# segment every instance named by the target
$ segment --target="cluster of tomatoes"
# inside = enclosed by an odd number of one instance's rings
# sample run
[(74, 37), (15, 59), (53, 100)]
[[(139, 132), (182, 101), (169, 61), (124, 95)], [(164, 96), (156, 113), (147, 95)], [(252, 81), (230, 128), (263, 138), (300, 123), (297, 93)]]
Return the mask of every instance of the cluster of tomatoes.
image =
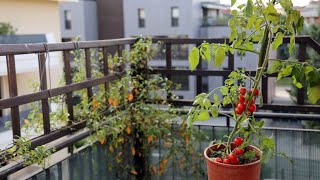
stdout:
[(249, 104), (247, 111), (248, 112), (252, 113), (256, 111), (256, 107), (254, 99), (252, 99), (250, 103), (248, 99), (253, 92), (254, 97), (256, 97), (260, 94), (259, 89), (255, 89), (254, 91), (253, 87), (250, 91), (251, 92), (247, 92), (246, 88), (242, 87), (239, 90), (240, 95), (239, 96), (238, 103), (236, 104), (235, 113), (239, 115), (243, 114), (245, 110), (247, 105)]
[[(239, 159), (238, 157), (244, 153), (244, 149), (240, 148), (235, 148), (233, 151), (222, 160), (220, 157), (215, 158), (215, 162), (227, 164), (232, 164), (234, 165), (239, 164)], [(235, 138), (233, 143), (237, 146), (239, 146), (243, 143), (243, 139), (241, 137), (237, 137)]]

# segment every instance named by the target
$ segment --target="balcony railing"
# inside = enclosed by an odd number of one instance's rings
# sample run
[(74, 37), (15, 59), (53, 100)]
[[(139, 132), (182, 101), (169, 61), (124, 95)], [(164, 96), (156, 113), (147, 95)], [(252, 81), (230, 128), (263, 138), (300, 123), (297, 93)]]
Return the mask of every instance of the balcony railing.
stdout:
[[(0, 100), (0, 110), (10, 108), (11, 112), (12, 132), (14, 137), (21, 136), (21, 132), (19, 110), (19, 106), (37, 101), (41, 101), (43, 117), (43, 125), (44, 133), (42, 136), (32, 139), (32, 148), (49, 143), (62, 137), (66, 137), (58, 143), (55, 147), (57, 151), (61, 150), (90, 135), (90, 130), (78, 131), (86, 128), (86, 120), (77, 122), (74, 112), (72, 93), (82, 89), (87, 89), (88, 98), (92, 97), (92, 87), (102, 84), (107, 84), (120, 78), (125, 74), (125, 69), (120, 69), (120, 71), (115, 73), (110, 73), (108, 69), (108, 61), (107, 57), (110, 47), (115, 47), (119, 52), (126, 47), (127, 49), (138, 40), (134, 38), (128, 38), (126, 39), (121, 39), (81, 42), (73, 42), (49, 44), (32, 44), (10, 45), (0, 45), (0, 56), (6, 56), (8, 74), (10, 98)], [(47, 78), (41, 78), (40, 85), (41, 91), (25, 95), (18, 95), (17, 79), (15, 63), (15, 56), (21, 54), (38, 54), (39, 71), (46, 75), (45, 54), (48, 52), (62, 52), (63, 58), (65, 79), (66, 85), (51, 89), (47, 89)], [(173, 75), (196, 76), (196, 93), (202, 92), (202, 80), (203, 76), (215, 76), (224, 77), (228, 76), (231, 71), (235, 69), (234, 54), (228, 54), (228, 70), (202, 70), (201, 64), (196, 71), (182, 70), (176, 70), (172, 65), (172, 45), (177, 44), (189, 44), (198, 45), (205, 41), (211, 43), (225, 43), (225, 39), (212, 39), (154, 38), (153, 42), (163, 41), (166, 51), (166, 67), (163, 69), (153, 69), (152, 73), (160, 73), (169, 78)], [(305, 91), (302, 89), (297, 92), (297, 105), (264, 104), (255, 115), (259, 118), (282, 119), (290, 119), (311, 120), (318, 121), (320, 118), (320, 106), (316, 105), (304, 105)], [(66, 95), (66, 102), (69, 115), (69, 124), (61, 129), (52, 131), (50, 126), (49, 105), (48, 103), (49, 99), (59, 95)], [(83, 48), (85, 52), (86, 70), (86, 74), (87, 80), (79, 83), (72, 83), (71, 58), (71, 51)], [(103, 53), (102, 59), (104, 76), (99, 78), (93, 77), (91, 72), (90, 51), (93, 48), (100, 48)], [(309, 37), (297, 37), (295, 42), (299, 47), (298, 61), (303, 62), (306, 58), (306, 47), (309, 46), (319, 53), (320, 51), (320, 45)], [(0, 175), (1, 179), (25, 167), (21, 162), (13, 166), (5, 166), (1, 168)], [(268, 78), (272, 77), (276, 77), (276, 73), (263, 77), (261, 87), (263, 92), (263, 98), (264, 102), (268, 102), (268, 93), (264, 93), (269, 89)], [(169, 99), (170, 102), (178, 106), (188, 106), (192, 105), (192, 100), (173, 100)], [(227, 117), (225, 126), (227, 130), (233, 125)], [(247, 71), (248, 74), (254, 75), (256, 71)], [(284, 38), (284, 43), (289, 43), (289, 38)], [(266, 110), (273, 111), (274, 113), (265, 112)], [(73, 136), (67, 136), (67, 135), (76, 134)]]

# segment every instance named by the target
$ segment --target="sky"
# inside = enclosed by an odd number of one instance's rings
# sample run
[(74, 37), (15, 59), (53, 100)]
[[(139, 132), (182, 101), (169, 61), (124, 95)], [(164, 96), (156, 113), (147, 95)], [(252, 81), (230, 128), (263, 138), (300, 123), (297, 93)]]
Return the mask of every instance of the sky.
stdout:
[[(305, 6), (305, 5), (309, 4), (310, 0), (292, 0), (292, 1), (295, 7), (296, 6)], [(220, 0), (221, 3), (226, 4), (230, 4), (231, 2), (231, 0)], [(241, 3), (245, 3), (248, 1), (246, 0), (237, 0), (237, 2)]]

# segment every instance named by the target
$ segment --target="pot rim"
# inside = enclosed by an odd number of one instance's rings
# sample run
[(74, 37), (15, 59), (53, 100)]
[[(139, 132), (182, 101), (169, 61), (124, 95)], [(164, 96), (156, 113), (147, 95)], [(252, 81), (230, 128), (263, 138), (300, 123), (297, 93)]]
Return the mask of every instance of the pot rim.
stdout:
[(229, 164), (219, 163), (214, 161), (210, 158), (208, 157), (206, 152), (212, 147), (220, 144), (214, 144), (210, 146), (205, 149), (204, 154), (205, 158), (211, 162), (215, 164), (220, 166), (231, 167), (241, 167), (250, 166), (260, 163), (262, 152), (261, 150), (254, 146), (250, 145), (248, 146), (254, 148), (255, 150), (259, 152), (260, 153), (257, 153), (259, 157), (259, 160), (248, 164), (241, 164), (235, 165)]

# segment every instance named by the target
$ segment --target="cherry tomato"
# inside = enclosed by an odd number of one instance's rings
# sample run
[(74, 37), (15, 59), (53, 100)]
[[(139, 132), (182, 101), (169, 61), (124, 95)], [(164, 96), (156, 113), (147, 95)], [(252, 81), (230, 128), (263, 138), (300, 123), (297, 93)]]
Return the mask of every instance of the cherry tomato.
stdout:
[(241, 113), (245, 110), (246, 106), (242, 103), (241, 103), (237, 105), (237, 108), (240, 112), (241, 110)]
[(237, 155), (242, 155), (244, 153), (244, 149), (240, 148), (235, 148), (234, 153)]
[(251, 88), (250, 90), (250, 94), (252, 94), (253, 92), (254, 91), (254, 95), (254, 96), (258, 96), (260, 91), (258, 90), (260, 89), (255, 89), (255, 91), (254, 88)]
[(223, 160), (224, 165), (225, 164), (230, 164), (230, 160), (226, 158)]
[(222, 163), (223, 163), (222, 159), (220, 157), (216, 157), (218, 158), (215, 158), (215, 162)]
[(239, 97), (239, 101), (238, 99), (239, 103), (244, 103), (245, 101), (245, 99), (243, 95), (240, 95)]
[(242, 86), (239, 90), (239, 92), (241, 95), (245, 95), (246, 93), (246, 89), (243, 87)]
[(252, 113), (256, 111), (256, 105), (255, 104), (251, 104), (248, 109), (248, 111)]
[(230, 153), (227, 157), (228, 160), (229, 158), (230, 162), (231, 162), (235, 161), (237, 158), (237, 157), (234, 153)]
[(237, 115), (241, 115), (243, 111), (241, 111), (237, 108), (235, 108), (235, 112)]
[(243, 143), (243, 139), (240, 137), (236, 137), (234, 140), (234, 144), (238, 146), (239, 146)]
[(238, 164), (239, 164), (239, 159), (236, 157), (234, 160), (230, 161), (230, 163), (235, 165)]

